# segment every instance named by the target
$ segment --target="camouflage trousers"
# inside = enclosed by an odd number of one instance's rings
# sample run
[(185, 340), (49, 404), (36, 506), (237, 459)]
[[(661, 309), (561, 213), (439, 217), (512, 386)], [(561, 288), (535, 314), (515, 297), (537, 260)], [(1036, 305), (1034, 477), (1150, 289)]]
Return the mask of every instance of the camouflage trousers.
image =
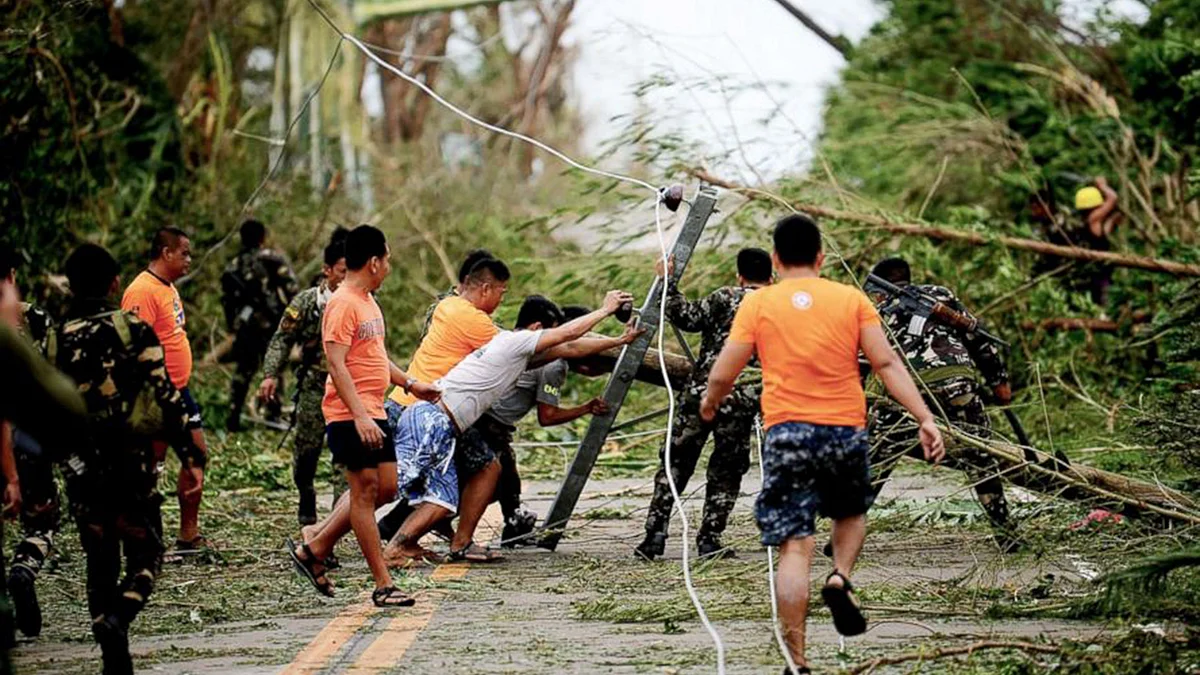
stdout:
[[(293, 462), (293, 480), (300, 495), (315, 495), (314, 481), (321, 455), (326, 443), (324, 414), (321, 406), (325, 391), (326, 373), (317, 371), (305, 373), (300, 379), (296, 402), (296, 419), (294, 431)], [(335, 469), (332, 480), (334, 501), (348, 489), (344, 472)]]
[[(72, 508), (78, 527), (81, 543), (86, 555), (88, 608), (93, 620), (113, 615), (125, 626), (129, 625), (146, 604), (153, 590), (163, 554), (161, 507), (162, 496), (155, 491), (142, 498), (120, 498), (114, 503), (101, 503), (97, 500), (72, 498)], [(124, 561), (125, 573), (121, 579), (122, 557)]]
[[(754, 420), (758, 412), (760, 387), (755, 386), (737, 387), (720, 408), (712, 424), (706, 424), (699, 417), (701, 395), (692, 387), (685, 392), (678, 406), (671, 439), (671, 471), (677, 490), (682, 495), (695, 469), (710, 434), (714, 437), (714, 446), (707, 468), (705, 501), (701, 526), (697, 536), (698, 540), (719, 537), (726, 527), (729, 516), (740, 492), (742, 478), (750, 466), (750, 443)], [(655, 486), (645, 525), (646, 533), (667, 532), (674, 504), (666, 474), (665, 445), (660, 451), (660, 467), (655, 477)]]
[(23, 538), (16, 546), (12, 560), (12, 568), (24, 567), (34, 578), (39, 573), (52, 550), (54, 537), (60, 525), (60, 503), (58, 485), (54, 475), (53, 465), (43, 453), (36, 441), (18, 430), (14, 430), (14, 451), (21, 488), (22, 506), (20, 517)]
[[(876, 495), (882, 490), (895, 466), (905, 456), (923, 458), (916, 425), (903, 409), (892, 401), (876, 403), (871, 412), (869, 422), (871, 445), (870, 462)], [(1006, 538), (1011, 534), (1008, 505), (999, 473), (1004, 469), (995, 458), (980, 449), (960, 445), (948, 449), (943, 465), (967, 473), (979, 502), (998, 537)], [(978, 385), (972, 380), (957, 378), (928, 385), (934, 397), (925, 394), (926, 402), (937, 417), (944, 412), (950, 424), (976, 436), (988, 438), (992, 431), (983, 402), (978, 393)]]

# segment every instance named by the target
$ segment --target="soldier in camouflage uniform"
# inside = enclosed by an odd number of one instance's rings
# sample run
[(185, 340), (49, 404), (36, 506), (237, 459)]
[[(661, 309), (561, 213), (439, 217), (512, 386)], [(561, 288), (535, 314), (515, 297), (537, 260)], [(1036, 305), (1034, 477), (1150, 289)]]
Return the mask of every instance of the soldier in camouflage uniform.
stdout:
[[(42, 619), (34, 582), (51, 551), (60, 522), (60, 510), (58, 486), (54, 476), (52, 462), (44, 456), (40, 444), (19, 429), (12, 429), (12, 438), (22, 497), (21, 521), (23, 538), (16, 546), (7, 582), (16, 613), (16, 626), (25, 635), (34, 637), (40, 634)], [(50, 318), (44, 310), (21, 301), (18, 330), (44, 357), (52, 328)], [(15, 253), (5, 245), (0, 253), (0, 279), (17, 292), (15, 269), (17, 262)]]
[[(699, 301), (688, 301), (673, 283), (669, 283), (666, 314), (668, 320), (681, 330), (702, 333), (702, 344), (690, 378), (681, 396), (671, 438), (671, 471), (677, 489), (682, 494), (693, 473), (710, 432), (714, 437), (714, 449), (709, 459), (703, 520), (697, 536), (697, 547), (701, 556), (733, 553), (722, 546), (721, 537), (740, 491), (742, 478), (750, 465), (750, 440), (754, 419), (758, 413), (761, 384), (742, 384), (725, 400), (712, 424), (703, 423), (699, 415), (700, 403), (706, 390), (709, 372), (729, 335), (733, 319), (742, 300), (751, 290), (771, 283), (772, 266), (769, 254), (761, 249), (747, 248), (738, 253), (738, 285), (719, 288)], [(637, 556), (650, 560), (664, 553), (668, 525), (674, 505), (664, 463), (656, 473), (654, 490), (645, 525), (646, 537), (636, 549)], [(660, 453), (660, 460), (665, 460), (665, 447)]]
[[(914, 372), (929, 407), (956, 427), (974, 435), (987, 438), (992, 431), (976, 377), (981, 375), (1000, 403), (1010, 402), (1011, 394), (1006, 367), (998, 347), (975, 333), (967, 333), (931, 318), (923, 321), (900, 306), (899, 298), (876, 295), (875, 299), (882, 318)], [(876, 495), (882, 489), (895, 465), (906, 455), (920, 457), (922, 452), (913, 420), (893, 400), (883, 399), (872, 407), (868, 422), (872, 443), (870, 462), (874, 476)], [(1005, 551), (1016, 547), (1009, 520), (1009, 510), (999, 473), (1002, 467), (989, 455), (971, 447), (961, 447), (946, 455), (945, 465), (966, 472), (975, 486), (976, 495), (996, 534), (997, 541)], [(912, 283), (909, 265), (900, 258), (891, 258), (878, 263), (872, 272), (902, 288)], [(949, 289), (933, 285), (916, 285), (916, 290), (969, 317), (969, 312)]]
[[(161, 563), (163, 548), (156, 454), (148, 434), (165, 435), (173, 442), (183, 467), (198, 482), (205, 456), (192, 442), (184, 400), (167, 375), (163, 350), (152, 328), (131, 313), (120, 311), (112, 299), (119, 287), (116, 261), (101, 247), (85, 243), (67, 259), (66, 269), (74, 300), (49, 350), (50, 360), (77, 383), (90, 417), (89, 434), (81, 438), (63, 469), (87, 564), (87, 596), (93, 634), (102, 651), (104, 674), (133, 673), (128, 647), (128, 627), (149, 598)], [(126, 577), (120, 580), (123, 551)]]
[[(344, 245), (339, 241), (327, 246), (324, 252), (323, 278), (319, 285), (302, 291), (292, 299), (267, 347), (264, 368), (264, 378), (259, 391), (260, 398), (267, 401), (275, 398), (279, 379), (293, 345), (300, 345), (302, 361), (298, 374), (294, 416), (293, 479), (299, 494), (298, 521), (302, 526), (317, 522), (314, 479), (325, 440), (325, 422), (321, 406), (328, 374), (328, 370), (321, 338), (321, 324), (325, 304), (346, 276)], [(346, 488), (344, 476), (341, 471), (334, 471), (334, 502)]]
[[(298, 291), (297, 282), (289, 264), (282, 254), (264, 246), (267, 228), (257, 220), (246, 220), (240, 230), (242, 249), (222, 274), (223, 306), (227, 327), (234, 336), (231, 356), (237, 365), (232, 381), (230, 406), (227, 427), (231, 432), (239, 430), (242, 410), (254, 376), (262, 362), (267, 343), (290, 300)], [(278, 417), (279, 399), (271, 399), (268, 406), (269, 416)]]

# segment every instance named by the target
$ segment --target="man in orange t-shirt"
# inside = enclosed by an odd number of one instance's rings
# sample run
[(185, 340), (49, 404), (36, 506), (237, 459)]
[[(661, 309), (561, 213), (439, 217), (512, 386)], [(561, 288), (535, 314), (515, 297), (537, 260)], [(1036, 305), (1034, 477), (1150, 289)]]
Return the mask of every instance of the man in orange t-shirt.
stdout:
[[(506, 294), (510, 271), (502, 261), (489, 257), (480, 257), (481, 251), (472, 251), (463, 265), (471, 264), (455, 293), (444, 298), (434, 308), (426, 331), (408, 367), (409, 376), (424, 382), (434, 382), (443, 377), (469, 355), (490, 342), (500, 331), (491, 318), (491, 314), (498, 308)], [(402, 500), (379, 520), (380, 537), (391, 540), (411, 511), (409, 505)], [(390, 424), (397, 435), (399, 421), (404, 409), (415, 402), (415, 398), (401, 388), (395, 388), (385, 406)], [(463, 493), (481, 494), (483, 475), (463, 476)]]
[(384, 317), (372, 294), (377, 291), (390, 271), (390, 251), (383, 233), (370, 225), (358, 226), (345, 239), (346, 278), (326, 304), (322, 321), (322, 341), (330, 370), (322, 405), (328, 442), (335, 464), (344, 469), (349, 487), (349, 498), (341, 501), (308, 542), (288, 547), (295, 566), (322, 594), (333, 596), (333, 585), (327, 577), (327, 561), (338, 541), (352, 529), (376, 583), (371, 599), (378, 608), (411, 606), (415, 600), (394, 587), (383, 556), (374, 514), (377, 507), (394, 499), (397, 488), (396, 457), (384, 405), (387, 388), (394, 384), (424, 400), (436, 400), (439, 396), (437, 388), (417, 382), (391, 361), (386, 351)]
[(944, 443), (932, 417), (904, 364), (890, 346), (872, 302), (856, 288), (820, 278), (819, 271), (824, 261), (819, 228), (809, 217), (798, 214), (783, 218), (775, 225), (773, 262), (780, 282), (751, 293), (741, 302), (728, 339), (711, 372), (700, 416), (709, 422), (752, 356), (757, 354), (763, 369), (762, 413), (767, 431), (761, 455), (765, 477), (755, 508), (764, 545), (780, 547), (778, 582), (779, 611), (791, 657), (799, 672), (808, 672), (804, 654), (810, 568), (816, 515), (833, 518), (834, 568), (821, 592), (841, 635), (854, 635), (865, 631), (866, 621), (859, 609), (849, 577), (866, 536), (866, 513), (874, 498), (869, 471), (865, 397), (860, 382), (857, 356), (861, 349), (892, 396), (916, 418), (926, 459), (936, 462), (944, 456)]
[[(186, 321), (183, 304), (174, 283), (190, 271), (192, 252), (190, 240), (186, 233), (178, 228), (168, 227), (157, 231), (152, 241), (151, 262), (126, 289), (122, 297), (121, 309), (132, 312), (151, 326), (163, 347), (167, 371), (172, 382), (182, 395), (188, 414), (188, 425), (193, 443), (203, 458), (207, 459), (207, 446), (203, 431), (201, 411), (188, 387), (192, 370), (192, 354), (185, 328)], [(174, 551), (164, 555), (164, 562), (179, 562), (182, 554), (194, 553), (207, 546), (207, 540), (199, 533), (198, 516), (203, 494), (203, 462), (191, 470), (181, 469), (178, 482), (178, 499), (180, 506), (180, 527)]]

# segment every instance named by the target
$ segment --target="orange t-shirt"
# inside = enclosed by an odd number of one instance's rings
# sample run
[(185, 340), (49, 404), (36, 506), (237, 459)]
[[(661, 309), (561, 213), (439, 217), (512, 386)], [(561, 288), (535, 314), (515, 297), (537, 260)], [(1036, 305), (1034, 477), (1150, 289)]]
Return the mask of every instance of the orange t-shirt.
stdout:
[[(414, 355), (407, 372), (410, 377), (425, 383), (431, 383), (444, 376), (461, 361), (473, 352), (486, 344), (499, 333), (499, 329), (487, 314), (462, 297), (449, 295), (439, 303), (435, 309), (429, 329)], [(397, 387), (391, 394), (391, 399), (405, 406), (412, 405), (417, 399)]]
[(175, 387), (181, 389), (187, 386), (192, 371), (193, 359), (189, 341), (185, 329), (186, 318), (183, 305), (178, 292), (173, 284), (155, 275), (147, 270), (140, 273), (126, 289), (122, 297), (121, 308), (134, 313), (142, 320), (151, 325), (163, 348), (167, 372)]
[[(343, 283), (327, 302), (322, 319), (322, 346), (330, 342), (348, 346), (346, 365), (359, 398), (371, 418), (381, 421), (387, 417), (383, 406), (387, 390), (391, 382), (390, 363), (385, 344), (385, 325), (382, 312), (372, 295)], [(353, 420), (353, 414), (338, 393), (331, 375), (326, 380), (322, 409), (327, 423)]]
[(763, 369), (762, 410), (766, 427), (786, 422), (862, 427), (866, 422), (866, 403), (859, 377), (858, 359), (861, 327), (879, 323), (879, 316), (869, 299), (857, 288), (814, 277), (784, 280), (751, 293), (740, 304), (728, 339), (734, 342), (754, 345)]

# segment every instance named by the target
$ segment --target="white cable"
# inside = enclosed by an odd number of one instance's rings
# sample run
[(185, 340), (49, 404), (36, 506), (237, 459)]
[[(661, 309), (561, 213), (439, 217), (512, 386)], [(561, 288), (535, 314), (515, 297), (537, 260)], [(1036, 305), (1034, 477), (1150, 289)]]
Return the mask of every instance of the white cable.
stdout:
[(534, 138), (490, 124), (471, 115), (443, 98), (426, 84), (385, 61), (369, 49), (356, 37), (341, 30), (333, 20), (315, 0), (307, 0), (310, 4), (342, 39), (352, 44), (370, 60), (415, 86), (451, 112), (483, 129), (527, 143), (548, 153), (580, 171), (640, 186), (653, 191), (655, 201), (655, 221), (664, 268), (661, 299), (658, 338), (660, 368), (668, 394), (669, 406), (664, 458), (664, 467), (676, 507), (681, 515), (683, 535), (683, 553), (682, 566), (686, 588), (701, 621), (712, 638), (716, 648), (718, 675), (725, 675), (725, 648), (720, 636), (709, 620), (692, 582), (688, 558), (688, 524), (670, 467), (670, 438), (674, 420), (674, 394), (669, 379), (664, 355), (663, 328), (665, 322), (669, 257), (661, 220), (661, 194), (659, 189), (649, 183), (636, 178), (583, 165), (560, 151)]
[(671, 272), (669, 268), (670, 261), (661, 220), (661, 199), (655, 199), (655, 223), (660, 245), (663, 270), (661, 281), (659, 328), (657, 332), (659, 364), (668, 396), (667, 432), (664, 442), (664, 454), (663, 467), (671, 493), (675, 501), (675, 511), (679, 513), (682, 533), (682, 568), (686, 589), (702, 623), (714, 642), (717, 654), (717, 675), (725, 675), (725, 648), (720, 636), (708, 618), (692, 582), (689, 563), (689, 541), (690, 537), (687, 517), (682, 499), (675, 483), (671, 462), (672, 432), (675, 414), (674, 392), (670, 382), (664, 356), (665, 352), (664, 342), (668, 285)]
[[(785, 659), (786, 664), (790, 672), (794, 675), (798, 675), (799, 671), (784, 640), (778, 615), (778, 602), (775, 582), (774, 561), (774, 547), (767, 546), (768, 577), (771, 606), (773, 631), (779, 648)], [(765, 482), (765, 469), (763, 465), (763, 432), (760, 419), (756, 417), (755, 421), (756, 443), (760, 472), (760, 482)]]

